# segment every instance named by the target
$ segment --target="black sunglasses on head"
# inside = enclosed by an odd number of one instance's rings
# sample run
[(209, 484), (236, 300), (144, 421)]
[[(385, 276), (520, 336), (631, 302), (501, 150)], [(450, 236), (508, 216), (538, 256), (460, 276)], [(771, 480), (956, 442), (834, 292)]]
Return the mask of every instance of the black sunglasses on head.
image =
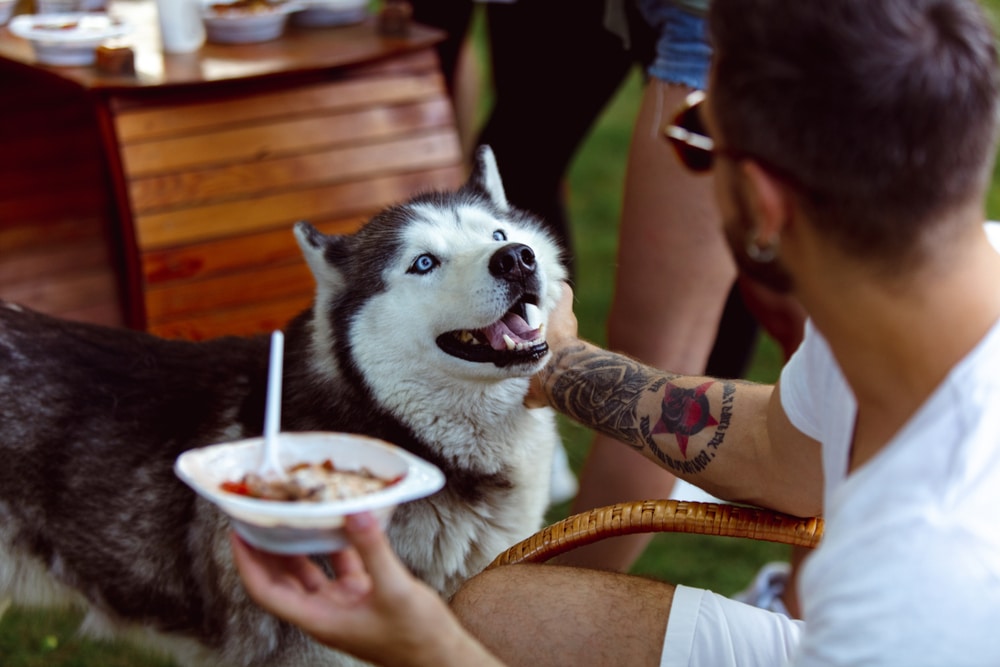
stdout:
[(686, 168), (694, 172), (707, 172), (713, 168), (715, 146), (701, 118), (701, 109), (705, 99), (705, 91), (695, 90), (689, 94), (669, 124), (664, 128), (663, 133), (668, 142), (672, 146), (681, 162)]
[(744, 152), (717, 146), (709, 134), (701, 116), (702, 106), (705, 100), (705, 91), (695, 90), (686, 97), (684, 102), (671, 121), (663, 130), (664, 137), (673, 148), (682, 164), (690, 171), (704, 174), (712, 169), (716, 155), (724, 155), (735, 160), (752, 159), (763, 169), (789, 186), (804, 192), (810, 191), (794, 173), (767, 160)]

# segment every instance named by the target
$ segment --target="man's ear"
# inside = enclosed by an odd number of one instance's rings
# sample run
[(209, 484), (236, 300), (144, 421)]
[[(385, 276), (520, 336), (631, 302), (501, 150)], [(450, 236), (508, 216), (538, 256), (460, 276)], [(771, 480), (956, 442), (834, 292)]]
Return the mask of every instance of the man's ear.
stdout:
[(759, 241), (766, 243), (775, 241), (788, 231), (794, 219), (795, 203), (792, 195), (784, 184), (751, 159), (741, 161), (740, 166), (746, 187), (747, 200), (751, 208)]

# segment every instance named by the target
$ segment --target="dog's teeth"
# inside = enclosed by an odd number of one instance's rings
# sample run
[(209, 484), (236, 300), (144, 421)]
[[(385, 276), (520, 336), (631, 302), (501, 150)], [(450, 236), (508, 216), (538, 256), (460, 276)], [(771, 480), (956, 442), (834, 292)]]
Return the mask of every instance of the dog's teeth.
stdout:
[(508, 350), (514, 350), (517, 348), (517, 344), (508, 334), (504, 334), (503, 339)]
[(475, 342), (475, 338), (471, 332), (467, 330), (464, 330), (460, 333), (459, 338), (460, 342), (467, 344)]
[(538, 328), (541, 322), (541, 311), (535, 304), (525, 304), (524, 307), (526, 317), (525, 318), (528, 325), (532, 328)]

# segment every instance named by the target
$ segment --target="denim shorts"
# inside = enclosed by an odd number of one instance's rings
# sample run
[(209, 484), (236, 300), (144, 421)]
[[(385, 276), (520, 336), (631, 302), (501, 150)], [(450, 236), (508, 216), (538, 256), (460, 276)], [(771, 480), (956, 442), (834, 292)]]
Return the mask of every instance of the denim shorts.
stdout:
[(638, 0), (639, 9), (644, 19), (657, 34), (655, 59), (647, 68), (647, 74), (668, 83), (683, 84), (691, 88), (702, 89), (706, 88), (712, 52), (708, 42), (705, 17), (680, 8), (666, 0)]

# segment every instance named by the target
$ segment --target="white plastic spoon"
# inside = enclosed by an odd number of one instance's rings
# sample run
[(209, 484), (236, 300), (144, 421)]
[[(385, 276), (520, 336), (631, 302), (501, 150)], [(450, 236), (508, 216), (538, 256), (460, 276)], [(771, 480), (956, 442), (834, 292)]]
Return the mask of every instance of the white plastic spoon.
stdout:
[(278, 452), (278, 434), (280, 430), (280, 421), (282, 382), (283, 344), (283, 334), (279, 329), (272, 333), (271, 342), (264, 428), (264, 442), (263, 453), (258, 472), (263, 478), (282, 478), (286, 476), (285, 472), (279, 461)]

